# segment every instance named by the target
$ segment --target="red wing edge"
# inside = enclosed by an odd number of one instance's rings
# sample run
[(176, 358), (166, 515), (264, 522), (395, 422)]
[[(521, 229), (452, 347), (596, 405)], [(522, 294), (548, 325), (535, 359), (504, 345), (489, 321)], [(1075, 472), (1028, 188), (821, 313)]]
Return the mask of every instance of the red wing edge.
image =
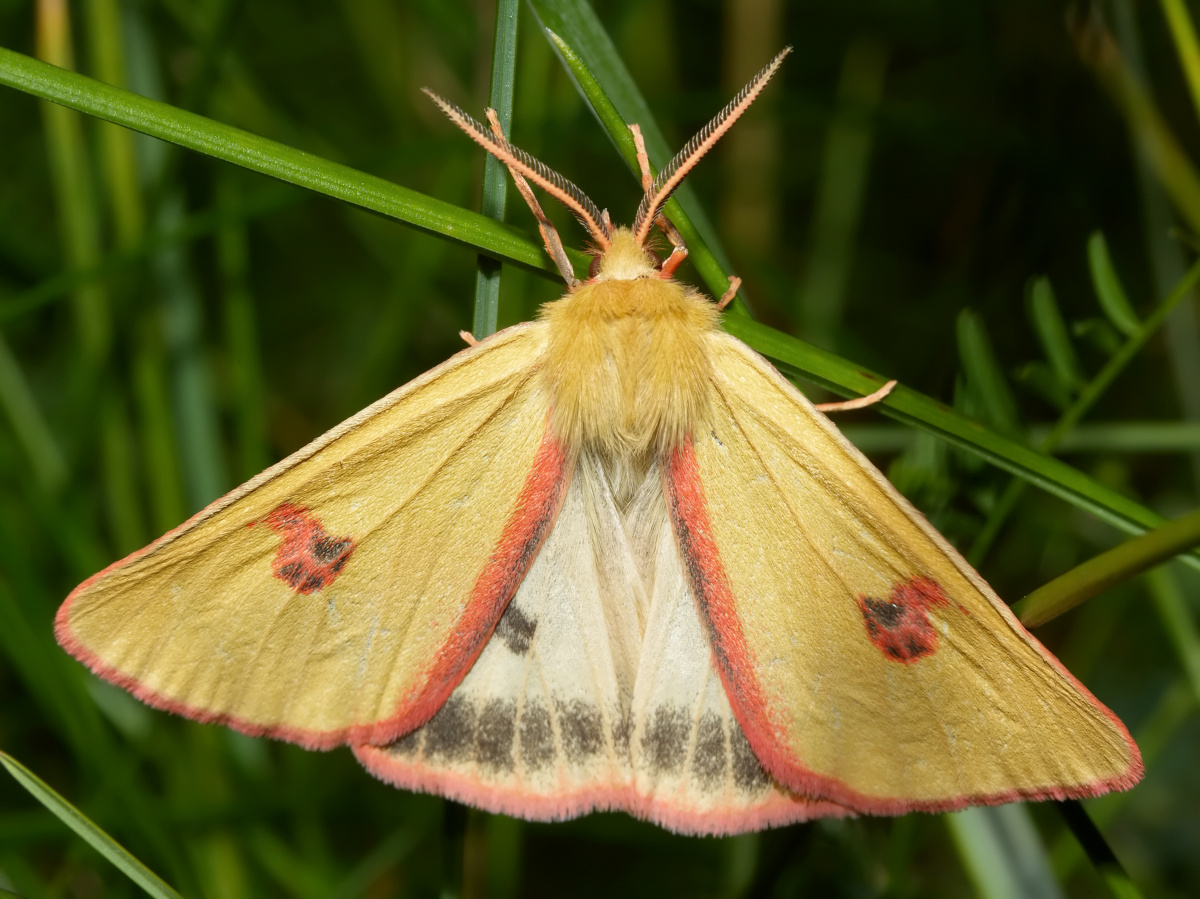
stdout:
[[(124, 688), (146, 704), (205, 723), (222, 724), (252, 736), (264, 736), (289, 741), (310, 749), (326, 749), (345, 744), (385, 744), (425, 723), (436, 713), (478, 657), (554, 523), (566, 493), (573, 464), (570, 452), (547, 431), (497, 546), (476, 581), (461, 617), (431, 662), (420, 688), (398, 701), (396, 711), (385, 720), (329, 731), (314, 731), (283, 726), (268, 726), (184, 704), (154, 691), (132, 677), (113, 668), (75, 637), (70, 626), (71, 608), (76, 598), (106, 573), (138, 559), (215, 513), (245, 492), (245, 487), (219, 500), (154, 543), (107, 567), (72, 591), (56, 614), (55, 635), (61, 646), (100, 677)], [(263, 481), (261, 475), (252, 484)]]
[(788, 751), (781, 737), (781, 728), (771, 720), (771, 711), (755, 673), (756, 663), (742, 628), (735, 598), (714, 538), (693, 444), (690, 440), (676, 448), (667, 458), (663, 469), (664, 489), (679, 547), (710, 641), (714, 659), (734, 712), (761, 764), (784, 785), (802, 795), (828, 799), (864, 814), (901, 814), (913, 811), (937, 812), (958, 810), (971, 805), (996, 805), (1019, 800), (1083, 798), (1132, 787), (1145, 773), (1141, 757), (1123, 722), (1087, 690), (1062, 664), (1018, 623), (1007, 607), (1000, 609), (1031, 645), (1119, 730), (1131, 749), (1131, 764), (1123, 774), (1089, 784), (960, 796), (931, 803), (862, 795), (837, 779), (814, 773)]

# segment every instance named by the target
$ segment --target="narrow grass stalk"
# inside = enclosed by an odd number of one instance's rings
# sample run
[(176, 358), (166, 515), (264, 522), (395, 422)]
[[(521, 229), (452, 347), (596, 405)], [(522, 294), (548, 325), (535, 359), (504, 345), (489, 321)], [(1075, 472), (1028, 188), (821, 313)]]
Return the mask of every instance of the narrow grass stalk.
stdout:
[(1055, 803), (1065, 822), (1116, 899), (1140, 899), (1141, 893), (1122, 866), (1100, 831), (1079, 802), (1074, 799)]
[(1120, 545), (1091, 559), (1049, 582), (1014, 604), (1013, 611), (1027, 627), (1035, 627), (1052, 619), (1101, 592), (1175, 556), (1200, 543), (1200, 508), (1157, 529)]
[(57, 817), (131, 879), (149, 895), (161, 899), (181, 899), (180, 895), (108, 834), (23, 765), (6, 753), (0, 751), (0, 762), (15, 780)]
[[(519, 0), (497, 0), (489, 105), (495, 110), (502, 130), (506, 135), (511, 133), (516, 58)], [(477, 261), (476, 289), (472, 332), (478, 340), (494, 334), (497, 327), (500, 291), (501, 263), (482, 254)], [(501, 223), (505, 217), (507, 193), (507, 172), (504, 165), (488, 152), (485, 161), (481, 213)]]
[(479, 249), (497, 258), (535, 271), (556, 272), (552, 263), (537, 244), (490, 219), (374, 176), (253, 134), (41, 62), (5, 48), (0, 48), (0, 83), (155, 137), (397, 219), (427, 232)]
[(1200, 118), (1200, 46), (1192, 20), (1184, 0), (1161, 0), (1162, 9), (1169, 25), (1172, 36), (1198, 116)]

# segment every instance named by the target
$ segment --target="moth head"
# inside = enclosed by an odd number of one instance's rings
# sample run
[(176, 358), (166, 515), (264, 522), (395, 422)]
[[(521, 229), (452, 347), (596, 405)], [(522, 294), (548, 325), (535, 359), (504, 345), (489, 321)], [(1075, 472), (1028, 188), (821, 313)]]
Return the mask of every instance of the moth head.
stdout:
[(653, 227), (669, 228), (662, 216), (663, 207), (687, 175), (760, 94), (792, 48), (787, 46), (769, 63), (653, 178), (638, 133), (634, 130), (645, 191), (630, 229), (614, 228), (608, 216), (578, 186), (506, 139), (494, 110), (488, 109), (489, 128), (426, 88), (425, 92), (460, 129), (508, 167), (517, 187), (537, 219), (547, 249), (572, 288), (578, 283), (556, 232), (530, 188), (531, 181), (565, 206), (588, 232), (595, 252), (588, 278), (595, 280), (644, 278), (663, 268), (662, 260), (648, 245)]

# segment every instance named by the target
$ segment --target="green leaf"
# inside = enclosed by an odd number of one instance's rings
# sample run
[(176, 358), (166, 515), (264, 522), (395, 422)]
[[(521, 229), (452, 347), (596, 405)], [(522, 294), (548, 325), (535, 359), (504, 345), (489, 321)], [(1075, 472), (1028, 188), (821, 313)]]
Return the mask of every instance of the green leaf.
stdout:
[(1097, 230), (1090, 237), (1088, 243), (1089, 265), (1094, 288), (1101, 306), (1107, 317), (1118, 330), (1127, 336), (1133, 335), (1139, 330), (1140, 322), (1132, 308), (1113, 266), (1103, 234)]
[(0, 83), (126, 127), (397, 219), (427, 232), (480, 250), (497, 259), (557, 277), (555, 268), (536, 243), (488, 217), (474, 213), (374, 176), (239, 129), (50, 65), (5, 48), (0, 48)]
[(93, 822), (23, 765), (4, 752), (0, 751), (0, 762), (8, 771), (29, 793), (145, 891), (149, 895), (163, 899), (181, 899), (179, 894)]
[(1034, 280), (1029, 288), (1027, 304), (1030, 318), (1047, 359), (1063, 388), (1072, 393), (1084, 383), (1085, 378), (1065, 323), (1060, 311), (1049, 279), (1043, 276)]
[(1027, 627), (1033, 627), (1046, 622), (1097, 594), (1187, 550), (1200, 544), (1200, 509), (1191, 513), (1093, 558), (1049, 582), (1014, 605), (1013, 610)]

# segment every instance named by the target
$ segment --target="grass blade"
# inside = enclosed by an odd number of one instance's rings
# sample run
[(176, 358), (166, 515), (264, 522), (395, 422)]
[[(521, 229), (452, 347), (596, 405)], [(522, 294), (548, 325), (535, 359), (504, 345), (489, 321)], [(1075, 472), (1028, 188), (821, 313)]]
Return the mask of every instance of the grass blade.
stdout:
[(56, 67), (0, 47), (0, 83), (155, 137), (394, 218), (427, 232), (476, 248), (504, 261), (557, 277), (556, 269), (537, 244), (493, 220), (374, 176), (262, 137)]
[(1038, 277), (1030, 287), (1028, 296), (1029, 314), (1043, 351), (1061, 385), (1068, 390), (1074, 391), (1083, 385), (1085, 379), (1049, 279), (1045, 277)]
[(1095, 595), (1144, 571), (1200, 543), (1200, 508), (1155, 530), (1122, 544), (1083, 563), (1034, 591), (1013, 606), (1013, 611), (1028, 628), (1045, 623)]
[[(496, 9), (496, 21), (489, 105), (495, 110), (503, 132), (510, 135), (512, 115), (515, 73), (519, 0), (499, 0)], [(478, 260), (473, 328), (476, 339), (482, 339), (494, 333), (497, 327), (501, 268), (500, 263), (483, 255)], [(501, 223), (505, 216), (507, 189), (507, 170), (490, 152), (485, 161), (481, 213)]]
[(162, 899), (181, 899), (179, 894), (93, 822), (23, 765), (4, 752), (0, 751), (0, 762), (23, 787), (57, 817), (150, 895)]
[(1088, 242), (1088, 254), (1090, 271), (1094, 288), (1103, 311), (1116, 328), (1128, 337), (1137, 334), (1141, 324), (1132, 308), (1114, 267), (1103, 234), (1097, 231), (1090, 236)]
[(1056, 803), (1066, 823), (1113, 894), (1118, 899), (1140, 899), (1141, 893), (1133, 883), (1099, 830), (1078, 801), (1067, 800)]

